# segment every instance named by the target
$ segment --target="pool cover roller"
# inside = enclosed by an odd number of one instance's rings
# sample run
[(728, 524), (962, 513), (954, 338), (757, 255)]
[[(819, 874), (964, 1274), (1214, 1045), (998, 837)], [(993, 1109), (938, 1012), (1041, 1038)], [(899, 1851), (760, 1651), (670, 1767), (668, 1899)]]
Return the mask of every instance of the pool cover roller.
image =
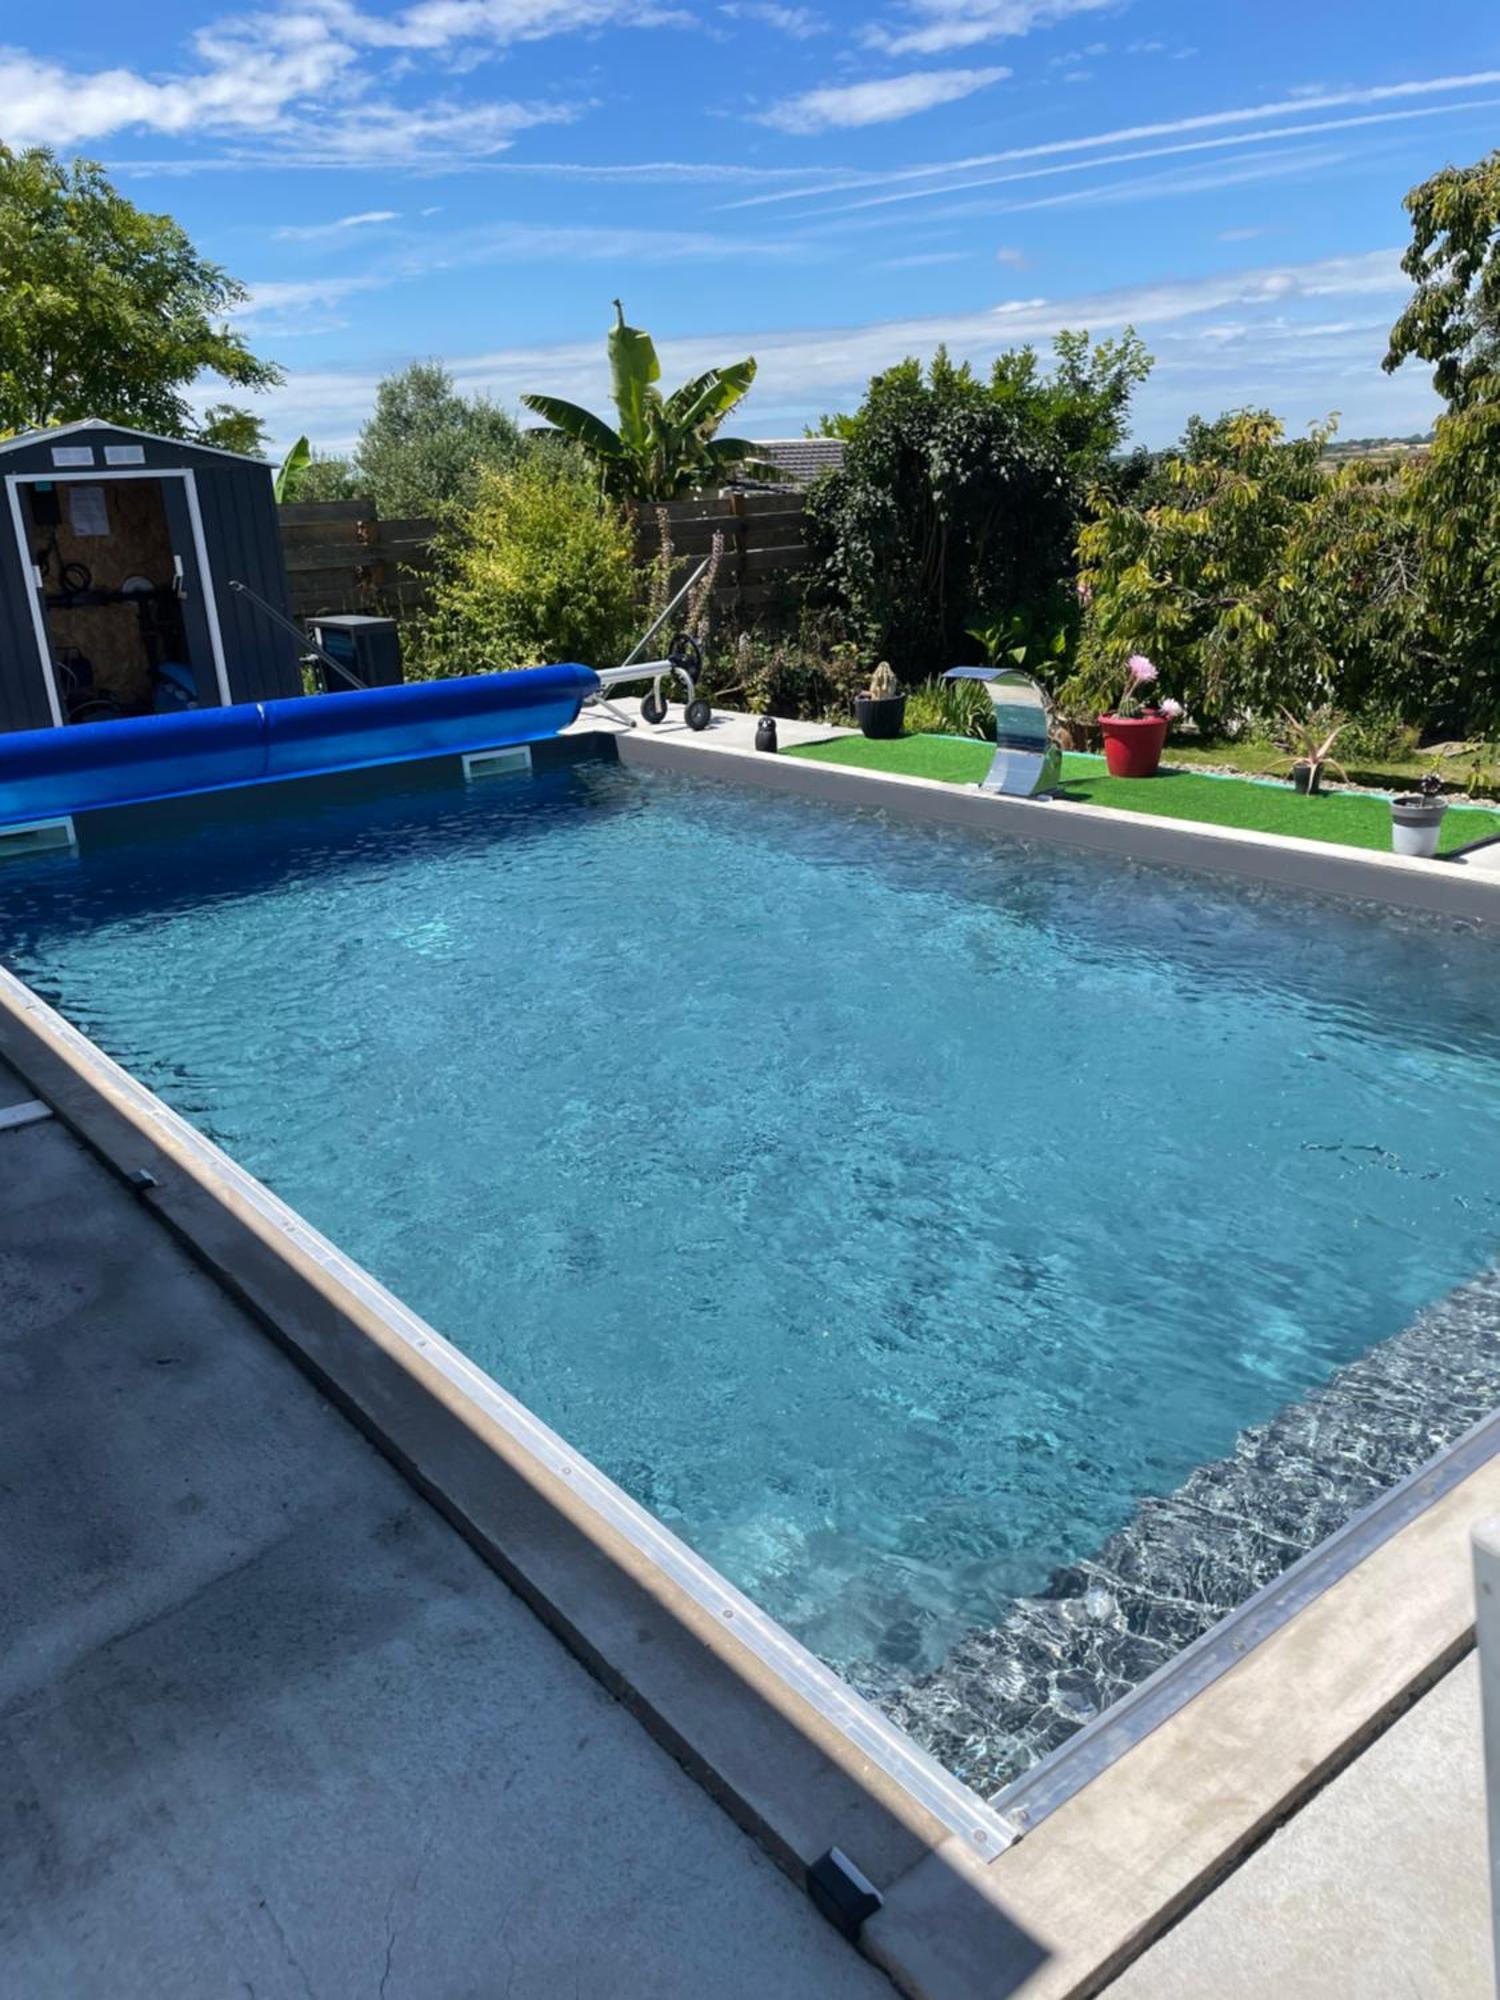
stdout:
[(0, 827), (69, 816), (80, 812), (256, 784), (507, 747), (552, 737), (577, 720), (583, 700), (600, 692), (600, 676), (586, 665), (562, 663), (504, 672), (0, 735)]

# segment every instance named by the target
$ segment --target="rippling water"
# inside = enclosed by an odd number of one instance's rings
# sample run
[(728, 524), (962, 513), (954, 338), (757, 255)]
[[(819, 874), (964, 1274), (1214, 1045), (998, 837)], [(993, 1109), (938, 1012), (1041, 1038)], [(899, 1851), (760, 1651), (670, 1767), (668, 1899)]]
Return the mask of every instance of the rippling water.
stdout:
[[(135, 841), (73, 861), (9, 864), (0, 878), (4, 957), (80, 1026), (363, 1262), (790, 1627), (962, 1763), (947, 1689), (1057, 1665), (978, 1659), (974, 1647), (1170, 1494), (1493, 1262), (1500, 1230), (1500, 1112), (1495, 947), (1453, 927), (881, 821), (877, 816), (594, 765), (516, 785), (325, 794), (162, 816)], [(1047, 1745), (1011, 1730), (988, 1778)]]

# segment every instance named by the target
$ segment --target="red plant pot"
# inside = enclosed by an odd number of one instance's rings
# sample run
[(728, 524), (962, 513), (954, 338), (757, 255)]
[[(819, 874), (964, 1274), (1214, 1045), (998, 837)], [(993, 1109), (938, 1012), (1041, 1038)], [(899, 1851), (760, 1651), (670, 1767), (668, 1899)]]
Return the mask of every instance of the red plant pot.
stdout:
[(1101, 715), (1099, 720), (1108, 772), (1114, 778), (1149, 778), (1157, 772), (1169, 725), (1167, 717), (1152, 715), (1129, 717)]

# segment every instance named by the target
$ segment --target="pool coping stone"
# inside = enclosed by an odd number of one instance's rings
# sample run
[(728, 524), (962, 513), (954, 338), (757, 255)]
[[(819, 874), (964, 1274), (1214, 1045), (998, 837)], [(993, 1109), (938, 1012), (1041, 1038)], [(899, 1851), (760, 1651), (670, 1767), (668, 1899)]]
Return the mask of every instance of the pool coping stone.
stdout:
[[(937, 780), (757, 752), (732, 741), (670, 728), (657, 733), (642, 727), (594, 732), (598, 753), (626, 764), (757, 786), (848, 807), (880, 810), (913, 821), (964, 829), (978, 835), (1057, 845), (1126, 860), (1239, 877), (1277, 887), (1336, 896), (1488, 924), (1500, 924), (1500, 873), (1455, 861), (1418, 859), (1335, 843), (1224, 827), (1057, 799), (1033, 800), (1005, 797)], [(589, 739), (581, 732), (570, 739), (581, 745)]]

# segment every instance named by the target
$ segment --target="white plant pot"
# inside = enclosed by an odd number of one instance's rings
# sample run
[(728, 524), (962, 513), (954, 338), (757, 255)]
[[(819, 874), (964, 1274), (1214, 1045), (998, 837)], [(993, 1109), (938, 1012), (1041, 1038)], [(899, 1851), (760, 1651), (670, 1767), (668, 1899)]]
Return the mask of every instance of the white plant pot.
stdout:
[(1417, 796), (1409, 796), (1392, 799), (1392, 848), (1394, 853), (1415, 858), (1431, 858), (1436, 855), (1442, 821), (1447, 808), (1444, 801)]

